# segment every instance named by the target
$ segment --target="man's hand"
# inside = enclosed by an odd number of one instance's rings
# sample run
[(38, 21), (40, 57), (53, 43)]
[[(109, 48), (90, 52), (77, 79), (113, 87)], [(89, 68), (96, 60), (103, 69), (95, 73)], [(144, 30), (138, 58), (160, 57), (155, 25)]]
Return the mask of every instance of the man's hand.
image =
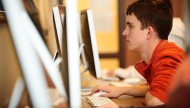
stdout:
[(107, 92), (107, 94), (100, 95), (103, 97), (107, 97), (116, 98), (124, 94), (126, 90), (125, 91), (125, 87), (116, 87), (104, 85), (98, 85), (100, 86), (96, 86), (96, 87), (92, 89), (91, 94), (93, 94), (100, 91), (105, 92)]
[(106, 76), (111, 77), (115, 76), (114, 72), (115, 74), (115, 71), (113, 70), (108, 70), (106, 74)]

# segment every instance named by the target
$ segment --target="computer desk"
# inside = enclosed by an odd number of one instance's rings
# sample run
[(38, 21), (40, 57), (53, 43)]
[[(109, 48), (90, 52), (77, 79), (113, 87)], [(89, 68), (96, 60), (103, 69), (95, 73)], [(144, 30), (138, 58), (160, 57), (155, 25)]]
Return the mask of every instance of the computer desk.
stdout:
[[(143, 105), (144, 97), (137, 97), (125, 95), (120, 96), (119, 98), (111, 99), (113, 102), (120, 106), (126, 107), (133, 106), (145, 106)], [(87, 73), (81, 77), (81, 86), (83, 87), (87, 87), (92, 88), (96, 86), (97, 85), (103, 84), (108, 85), (109, 85), (109, 82), (111, 81), (106, 81), (98, 80), (94, 78)], [(82, 108), (92, 108), (92, 106), (88, 103), (84, 101), (82, 101)]]
[[(125, 95), (127, 96), (122, 96), (118, 98), (114, 99), (111, 99), (112, 101), (118, 105), (123, 107), (138, 106), (144, 106), (143, 103), (144, 97), (133, 97), (129, 96)], [(82, 101), (82, 108), (93, 108), (89, 103)]]
[[(111, 99), (113, 102), (120, 106), (126, 107), (133, 106), (145, 106), (143, 105), (144, 97), (136, 97), (125, 95), (120, 96), (119, 98)], [(82, 75), (81, 80), (81, 86), (83, 87), (87, 87), (92, 88), (96, 86), (97, 85), (102, 84), (109, 85), (109, 81), (106, 81), (98, 80), (94, 78), (90, 75), (87, 73), (86, 73)], [(18, 107), (20, 108), (24, 108), (22, 107), (28, 106), (27, 97), (26, 89), (25, 91), (22, 98), (20, 103)], [(93, 108), (90, 104), (84, 101), (82, 101), (82, 108)], [(56, 108), (67, 108), (66, 106), (68, 105), (65, 103), (63, 103), (57, 106), (54, 107)]]

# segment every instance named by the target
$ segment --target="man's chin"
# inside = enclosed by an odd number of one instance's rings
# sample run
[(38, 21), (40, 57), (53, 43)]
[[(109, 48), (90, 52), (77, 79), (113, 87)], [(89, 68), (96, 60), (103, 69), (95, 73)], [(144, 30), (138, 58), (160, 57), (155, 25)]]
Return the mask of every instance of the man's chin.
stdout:
[(136, 50), (136, 48), (131, 46), (128, 46), (128, 49), (134, 51)]
[(130, 50), (134, 50), (134, 48), (132, 46), (128, 45), (128, 49)]

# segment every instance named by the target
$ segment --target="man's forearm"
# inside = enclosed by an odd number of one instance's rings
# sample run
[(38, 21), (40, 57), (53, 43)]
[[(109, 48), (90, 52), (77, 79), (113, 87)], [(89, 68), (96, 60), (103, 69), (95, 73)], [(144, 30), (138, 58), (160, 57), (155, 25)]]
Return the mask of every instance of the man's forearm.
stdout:
[(145, 96), (145, 95), (149, 90), (150, 89), (149, 86), (145, 85), (140, 85), (142, 86), (137, 86), (125, 87), (124, 90), (125, 88), (125, 93), (126, 95), (139, 96)]

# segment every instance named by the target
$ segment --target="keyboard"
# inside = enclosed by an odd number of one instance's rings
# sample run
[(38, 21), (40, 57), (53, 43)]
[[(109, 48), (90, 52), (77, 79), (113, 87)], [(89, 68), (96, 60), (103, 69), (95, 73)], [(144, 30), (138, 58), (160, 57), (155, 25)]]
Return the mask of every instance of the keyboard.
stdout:
[(98, 107), (105, 104), (110, 103), (115, 103), (113, 101), (106, 97), (101, 97), (91, 96), (87, 96), (87, 99), (93, 107)]

